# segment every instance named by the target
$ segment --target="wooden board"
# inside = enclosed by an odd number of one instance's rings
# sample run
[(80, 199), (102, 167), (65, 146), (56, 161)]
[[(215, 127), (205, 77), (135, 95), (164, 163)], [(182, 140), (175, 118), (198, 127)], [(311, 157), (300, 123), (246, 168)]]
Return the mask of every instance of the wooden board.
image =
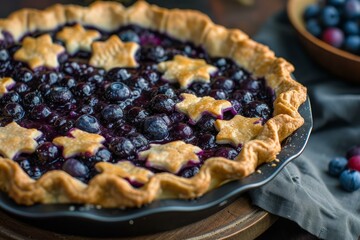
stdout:
[[(145, 239), (149, 240), (172, 239), (190, 239), (194, 240), (213, 239), (253, 239), (260, 235), (274, 223), (277, 217), (268, 213), (257, 207), (251, 205), (248, 197), (242, 196), (224, 209), (207, 218), (192, 224), (179, 228), (173, 230), (146, 236), (140, 236), (126, 239), (137, 240), (141, 240)], [(21, 240), (39, 239), (66, 240), (82, 240), (89, 239), (79, 236), (73, 236), (60, 234), (37, 228), (22, 222), (0, 210), (0, 239)], [(91, 238), (94, 240), (99, 240), (102, 238)], [(115, 238), (118, 239), (123, 239), (125, 238)], [(110, 238), (105, 238), (109, 240)]]

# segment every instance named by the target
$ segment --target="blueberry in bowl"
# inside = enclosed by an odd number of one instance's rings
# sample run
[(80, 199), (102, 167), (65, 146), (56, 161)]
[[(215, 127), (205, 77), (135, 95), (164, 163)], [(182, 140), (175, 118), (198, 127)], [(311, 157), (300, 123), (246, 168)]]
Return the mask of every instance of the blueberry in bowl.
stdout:
[[(5, 107), (0, 113), (0, 187), (18, 203), (23, 205), (72, 203), (97, 205), (106, 208), (127, 208), (140, 207), (161, 199), (195, 199), (230, 181), (249, 178), (262, 165), (273, 161), (281, 150), (283, 141), (304, 124), (304, 119), (297, 109), (306, 101), (306, 88), (292, 78), (293, 65), (278, 57), (267, 47), (255, 42), (239, 30), (230, 30), (212, 23), (206, 15), (188, 10), (168, 10), (140, 1), (128, 8), (113, 2), (97, 2), (88, 7), (57, 5), (42, 11), (26, 10), (14, 14), (0, 23), (0, 101)], [(44, 19), (48, 17), (55, 20), (44, 25)]]
[(343, 80), (358, 83), (359, 81), (356, 76), (360, 73), (359, 67), (360, 65), (360, 40), (358, 19), (360, 18), (360, 3), (355, 0), (324, 1), (312, 0), (289, 0), (287, 7), (287, 12), (290, 20), (308, 54), (322, 67), (331, 73), (339, 77)]

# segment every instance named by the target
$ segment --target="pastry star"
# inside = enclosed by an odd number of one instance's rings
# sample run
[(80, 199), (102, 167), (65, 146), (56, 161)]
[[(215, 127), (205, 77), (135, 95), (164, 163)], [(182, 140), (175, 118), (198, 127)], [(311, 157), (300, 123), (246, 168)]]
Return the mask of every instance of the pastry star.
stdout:
[(15, 84), (15, 82), (12, 78), (7, 77), (3, 78), (0, 78), (0, 98), (3, 94), (8, 92), (7, 88), (14, 84)]
[(147, 166), (159, 169), (166, 170), (172, 173), (176, 173), (180, 171), (182, 167), (190, 161), (197, 163), (200, 161), (196, 154), (202, 151), (199, 147), (189, 144), (184, 143), (186, 142), (180, 141), (175, 141), (162, 145), (158, 144), (151, 144), (150, 150), (143, 151), (139, 153), (140, 159), (147, 159)]
[(34, 139), (36, 139), (42, 135), (42, 133), (35, 129), (27, 129), (22, 127), (15, 122), (12, 122), (4, 127), (0, 127), (0, 154), (7, 158), (13, 159), (16, 154), (21, 153), (33, 153), (38, 145)]
[(138, 65), (135, 58), (136, 51), (139, 49), (139, 45), (134, 42), (128, 42), (124, 43), (118, 36), (114, 35), (104, 42), (94, 42), (92, 45), (93, 54), (90, 60), (90, 65), (103, 68), (106, 70), (109, 70), (116, 67), (137, 67)]
[(22, 41), (22, 46), (19, 50), (14, 53), (14, 59), (25, 62), (29, 64), (30, 68), (34, 69), (38, 67), (43, 66), (51, 68), (55, 68), (59, 66), (58, 59), (59, 54), (65, 51), (64, 47), (60, 45), (53, 43), (51, 38), (49, 34), (45, 34), (37, 38), (27, 37)]
[(211, 74), (217, 71), (217, 69), (215, 66), (209, 65), (202, 59), (193, 59), (180, 55), (176, 55), (173, 60), (159, 63), (157, 66), (160, 72), (164, 72), (163, 78), (167, 80), (172, 83), (179, 82), (181, 88), (187, 88), (192, 82), (197, 81), (206, 82), (210, 82), (210, 74)]
[(74, 130), (70, 132), (73, 137), (58, 137), (54, 139), (53, 138), (53, 143), (58, 146), (62, 146), (63, 148), (63, 156), (66, 158), (79, 154), (83, 154), (87, 153), (93, 155), (97, 152), (99, 148), (104, 146), (101, 143), (105, 140), (102, 136), (95, 134), (88, 133), (84, 131), (77, 129)]
[(56, 37), (64, 42), (65, 42), (67, 50), (70, 54), (75, 54), (78, 50), (91, 51), (91, 44), (92, 44), (94, 40), (98, 39), (100, 37), (100, 33), (98, 31), (94, 30), (87, 30), (79, 24), (77, 24), (71, 27), (64, 27), (61, 31), (57, 33)]
[(261, 123), (259, 118), (247, 118), (240, 115), (236, 115), (230, 120), (215, 120), (215, 127), (219, 132), (216, 137), (216, 142), (220, 144), (231, 144), (236, 147), (242, 144), (251, 139), (255, 136), (261, 131), (263, 127)]
[(103, 162), (96, 164), (96, 168), (101, 172), (105, 172), (110, 174), (114, 174), (122, 178), (126, 178), (133, 182), (141, 183), (143, 184), (149, 181), (149, 180), (154, 174), (154, 173), (144, 168), (138, 167), (128, 161), (121, 161), (115, 164), (114, 164)]
[(183, 101), (176, 104), (177, 110), (187, 115), (192, 121), (196, 123), (201, 118), (203, 113), (209, 113), (217, 117), (221, 117), (224, 109), (232, 108), (232, 104), (226, 100), (216, 100), (213, 98), (208, 96), (202, 97), (197, 97), (191, 94), (184, 93), (180, 96), (183, 97)]

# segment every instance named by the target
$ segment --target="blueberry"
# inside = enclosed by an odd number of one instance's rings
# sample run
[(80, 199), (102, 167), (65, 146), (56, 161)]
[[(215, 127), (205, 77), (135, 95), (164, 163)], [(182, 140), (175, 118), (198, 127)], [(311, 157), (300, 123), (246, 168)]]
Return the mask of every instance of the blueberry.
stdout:
[(166, 122), (162, 117), (158, 116), (151, 116), (149, 117), (148, 117), (144, 120), (143, 129), (145, 136), (152, 140), (163, 140), (168, 136), (169, 132), (168, 126)]
[(110, 162), (112, 159), (112, 155), (110, 151), (106, 149), (100, 149), (95, 155), (90, 157), (89, 160), (93, 162)]
[(130, 134), (135, 132), (136, 129), (131, 125), (129, 124), (124, 123), (123, 120), (116, 121), (113, 127), (115, 129), (115, 133), (119, 136), (126, 136)]
[(68, 87), (66, 88), (71, 89), (77, 85), (77, 81), (72, 77), (67, 76), (65, 77), (61, 80), (61, 85), (64, 87)]
[(2, 63), (10, 60), (10, 57), (8, 51), (5, 49), (1, 49), (0, 52), (0, 62), (2, 62)]
[(59, 82), (63, 77), (64, 77), (62, 73), (54, 72), (50, 71), (48, 72), (44, 72), (46, 73), (41, 74), (39, 79), (41, 83), (43, 83), (47, 84), (52, 85)]
[(13, 119), (15, 121), (21, 120), (25, 115), (25, 112), (23, 108), (20, 104), (16, 103), (7, 103), (3, 109), (3, 113), (5, 117), (9, 117)]
[(36, 91), (32, 92), (30, 92), (25, 95), (23, 100), (23, 104), (26, 106), (31, 108), (42, 103), (43, 101), (43, 99), (40, 93)]
[(338, 48), (342, 46), (344, 39), (344, 35), (342, 30), (338, 28), (326, 28), (322, 35), (322, 40), (330, 45), (335, 47)]
[(265, 119), (269, 119), (271, 116), (271, 111), (268, 105), (262, 102), (258, 101), (253, 101), (246, 106), (245, 115), (247, 117), (255, 117)]
[(193, 82), (195, 83), (191, 84), (189, 89), (195, 92), (197, 96), (207, 96), (211, 90), (211, 88), (209, 84), (207, 83), (197, 82)]
[(242, 104), (237, 100), (234, 99), (230, 100), (230, 101), (235, 112), (240, 114), (241, 115), (243, 108)]
[(188, 139), (192, 137), (193, 137), (193, 131), (191, 127), (185, 123), (178, 123), (178, 124), (174, 126), (172, 130), (173, 134), (172, 134), (175, 139), (179, 140), (183, 140)]
[(146, 81), (146, 79), (142, 77), (139, 77), (133, 80), (133, 87), (136, 89), (144, 90), (148, 90), (149, 89), (149, 85), (150, 85), (148, 81), (147, 79)]
[(223, 148), (219, 148), (215, 153), (215, 156), (220, 157), (222, 157), (233, 160), (238, 154), (236, 150), (234, 148), (228, 147), (221, 147)]
[(128, 70), (121, 68), (113, 68), (106, 74), (106, 78), (111, 81), (114, 82), (123, 82), (131, 78), (131, 74), (128, 71)]
[(200, 170), (199, 167), (195, 166), (194, 167), (188, 168), (185, 169), (181, 171), (180, 176), (184, 177), (185, 178), (190, 178), (197, 174)]
[(48, 123), (52, 125), (54, 125), (54, 123), (58, 120), (56, 119), (60, 118), (59, 114), (55, 112), (53, 112), (53, 114), (52, 112), (48, 118)]
[(164, 94), (160, 94), (151, 99), (150, 104), (151, 108), (154, 112), (161, 113), (170, 113), (174, 111), (175, 103), (173, 100), (166, 95)]
[(223, 71), (227, 69), (228, 67), (229, 69), (230, 62), (229, 62), (230, 60), (229, 59), (221, 58), (216, 58), (214, 64), (218, 69)]
[(81, 180), (85, 180), (88, 177), (89, 171), (88, 167), (80, 161), (76, 159), (72, 158), (71, 158), (67, 160), (63, 163), (62, 170), (66, 172), (72, 176)]
[(186, 121), (185, 118), (186, 118), (185, 115), (179, 112), (176, 111), (174, 112), (173, 113), (169, 115), (170, 121), (174, 124), (181, 122), (185, 122)]
[(225, 58), (220, 58), (216, 59), (216, 60), (214, 64), (215, 66), (220, 68), (226, 66), (227, 63)]
[(119, 105), (111, 104), (106, 106), (105, 107), (101, 112), (101, 115), (105, 122), (113, 122), (117, 120), (118, 120), (123, 117), (123, 112)]
[(34, 166), (30, 171), (31, 171), (31, 176), (30, 174), (31, 178), (32, 178), (36, 180), (40, 178), (42, 175), (43, 174), (41, 170), (38, 166)]
[(136, 149), (142, 150), (148, 147), (149, 144), (147, 139), (141, 134), (139, 133), (133, 133), (128, 136), (129, 139), (133, 144)]
[(88, 105), (83, 105), (78, 109), (78, 113), (81, 114), (93, 114), (94, 112), (94, 110), (92, 106)]
[(173, 98), (176, 97), (176, 94), (173, 88), (167, 84), (160, 86), (156, 89), (156, 91), (155, 95), (159, 94), (163, 94), (169, 97), (169, 98)]
[(120, 82), (115, 82), (113, 83), (112, 83), (106, 88), (105, 93), (105, 97), (110, 101), (121, 101), (126, 99), (130, 97), (131, 93), (131, 91), (128, 86)]
[(228, 95), (224, 90), (220, 89), (214, 89), (210, 91), (209, 96), (212, 97), (217, 100), (223, 100), (228, 98)]
[(38, 158), (41, 162), (43, 164), (48, 163), (54, 160), (59, 157), (60, 153), (58, 147), (53, 144), (54, 143), (48, 142), (46, 142), (42, 144), (36, 149), (36, 154)]
[(232, 73), (231, 77), (235, 82), (239, 83), (246, 79), (247, 77), (247, 73), (242, 69), (238, 69), (236, 70)]
[(153, 84), (154, 84), (159, 81), (160, 77), (160, 74), (158, 72), (151, 70), (147, 70), (149, 71), (145, 71), (143, 75), (143, 77), (144, 77), (148, 80)]
[(198, 139), (198, 143), (197, 145), (202, 149), (207, 149), (211, 148), (216, 147), (216, 140), (215, 136), (209, 133), (205, 133), (201, 135), (200, 135)]
[(169, 128), (173, 123), (170, 118), (169, 115), (162, 113), (163, 114), (154, 115), (161, 118), (162, 118), (162, 119)]
[(37, 88), (37, 89), (42, 95), (46, 97), (50, 94), (51, 90), (52, 87), (48, 84), (42, 83), (43, 84), (39, 84)]
[(135, 32), (131, 30), (127, 30), (122, 32), (119, 34), (120, 39), (124, 42), (134, 42), (139, 43), (140, 41), (140, 39), (136, 32)]
[(252, 78), (249, 78), (241, 82), (240, 86), (242, 90), (253, 92), (253, 93), (258, 92), (262, 90), (263, 90), (264, 86), (264, 80), (262, 79), (256, 80)]
[(219, 78), (214, 81), (211, 86), (212, 86), (213, 89), (220, 89), (225, 91), (229, 91), (233, 90), (233, 89), (235, 85), (234, 81), (228, 78), (219, 77)]
[(14, 77), (15, 81), (19, 81), (25, 83), (26, 83), (30, 82), (33, 78), (33, 73), (30, 69), (26, 68), (21, 68), (21, 69), (15, 72), (15, 76)]
[(43, 104), (39, 104), (39, 105), (34, 106), (32, 110), (31, 111), (31, 118), (35, 120), (42, 120), (48, 118), (51, 114), (52, 112), (50, 108)]
[(66, 133), (73, 128), (74, 124), (74, 121), (69, 119), (67, 119), (64, 117), (59, 117), (54, 123), (54, 125), (60, 132), (65, 133)]
[(86, 78), (86, 81), (90, 83), (97, 84), (99, 85), (100, 84), (104, 81), (104, 76), (98, 73), (94, 73), (96, 74), (92, 74), (90, 77)]
[(360, 36), (356, 35), (352, 35), (347, 37), (344, 42), (344, 46), (345, 50), (349, 51), (350, 52), (357, 53), (360, 49)]
[(88, 97), (90, 98), (85, 98), (85, 103), (92, 107), (94, 107), (98, 106), (100, 102), (99, 99), (93, 96)]
[(13, 67), (10, 61), (6, 61), (4, 62), (0, 62), (0, 75), (4, 77), (7, 76), (9, 76), (11, 71), (13, 70)]
[(65, 62), (62, 69), (65, 74), (67, 75), (80, 77), (83, 76), (87, 76), (93, 73), (94, 72), (94, 68), (86, 64), (81, 64), (77, 62), (69, 61), (71, 62)]
[(327, 6), (323, 8), (321, 15), (321, 20), (324, 26), (329, 27), (334, 27), (338, 25), (340, 21), (340, 15), (338, 9), (333, 6)]
[(351, 157), (348, 161), (348, 168), (351, 169), (355, 170), (360, 172), (360, 156), (359, 155)]
[(307, 7), (306, 8), (304, 12), (304, 17), (307, 21), (308, 20), (312, 18), (315, 18), (320, 14), (321, 10), (320, 6), (317, 4), (312, 4)]
[(119, 137), (121, 138), (116, 139), (110, 143), (110, 150), (117, 156), (121, 158), (127, 158), (135, 153), (135, 147), (132, 142), (128, 139), (123, 137)]
[(78, 83), (75, 87), (73, 92), (74, 92), (75, 95), (79, 97), (87, 97), (91, 96), (94, 90), (92, 86), (90, 84), (84, 83)]
[(360, 2), (356, 0), (347, 0), (344, 7), (344, 12), (345, 16), (349, 19), (355, 19), (359, 17), (360, 17)]
[(208, 114), (206, 114), (201, 117), (201, 118), (197, 123), (196, 125), (200, 131), (209, 132), (214, 132), (215, 130), (214, 124), (216, 120), (216, 118)]
[(52, 87), (50, 90), (49, 94), (48, 92), (48, 97), (51, 102), (58, 104), (64, 104), (69, 102), (73, 97), (73, 96), (71, 92), (68, 88), (64, 87)]
[(358, 35), (360, 33), (360, 29), (358, 23), (355, 21), (346, 21), (343, 25), (343, 29), (345, 34), (348, 35)]
[(320, 37), (322, 32), (322, 28), (319, 22), (315, 19), (311, 19), (306, 22), (306, 28), (308, 32), (312, 34), (312, 35), (316, 37)]
[[(126, 99), (126, 100), (119, 103), (118, 103), (121, 108), (124, 109), (128, 107), (129, 105), (130, 107), (132, 103), (132, 99)], [(135, 90), (134, 92), (136, 92)]]
[(152, 61), (156, 63), (162, 62), (167, 60), (168, 58), (166, 54), (166, 52), (164, 48), (160, 46), (156, 46), (156, 47), (151, 46), (149, 47), (142, 47), (141, 50), (141, 55), (144, 61)]
[(137, 126), (141, 126), (144, 120), (149, 114), (146, 110), (140, 107), (134, 107), (130, 109), (126, 115), (128, 121), (131, 122)]
[(347, 150), (346, 154), (346, 158), (349, 159), (354, 156), (360, 155), (360, 145), (355, 145), (357, 146), (354, 146)]
[(27, 159), (22, 159), (19, 161), (18, 162), (21, 168), (25, 170), (25, 171), (30, 169), (31, 167), (30, 161)]
[(22, 100), (21, 99), (20, 95), (16, 92), (15, 91), (11, 91), (6, 93), (0, 98), (0, 99), (3, 104), (12, 103), (18, 103)]
[(21, 94), (21, 93), (25, 93), (26, 92), (30, 89), (29, 85), (26, 84), (21, 82), (17, 82), (14, 87), (13, 90)]
[(329, 162), (328, 169), (329, 174), (333, 176), (338, 176), (346, 169), (348, 162), (346, 158), (342, 157), (335, 157)]
[(93, 116), (86, 114), (85, 114), (81, 116), (75, 121), (75, 127), (81, 130), (91, 133), (97, 133), (100, 131), (100, 127), (98, 122), (96, 118)]
[(352, 192), (360, 188), (360, 174), (358, 171), (349, 169), (348, 170), (344, 170), (341, 174), (339, 179), (340, 181), (340, 183), (343, 189), (349, 192)]

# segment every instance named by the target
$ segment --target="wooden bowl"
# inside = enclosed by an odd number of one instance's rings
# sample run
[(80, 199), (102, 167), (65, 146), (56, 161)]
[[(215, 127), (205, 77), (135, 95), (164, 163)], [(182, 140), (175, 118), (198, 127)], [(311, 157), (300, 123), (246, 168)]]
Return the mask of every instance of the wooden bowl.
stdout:
[(320, 65), (326, 69), (330, 72), (344, 80), (350, 81), (354, 83), (360, 83), (360, 56), (355, 55), (350, 53), (343, 50), (338, 49), (324, 42), (317, 38), (312, 35), (306, 30), (305, 25), (303, 18), (303, 13), (306, 7), (312, 3), (318, 2), (316, 0), (288, 0), (287, 10), (290, 21), (299, 35), (301, 41), (311, 57)]

